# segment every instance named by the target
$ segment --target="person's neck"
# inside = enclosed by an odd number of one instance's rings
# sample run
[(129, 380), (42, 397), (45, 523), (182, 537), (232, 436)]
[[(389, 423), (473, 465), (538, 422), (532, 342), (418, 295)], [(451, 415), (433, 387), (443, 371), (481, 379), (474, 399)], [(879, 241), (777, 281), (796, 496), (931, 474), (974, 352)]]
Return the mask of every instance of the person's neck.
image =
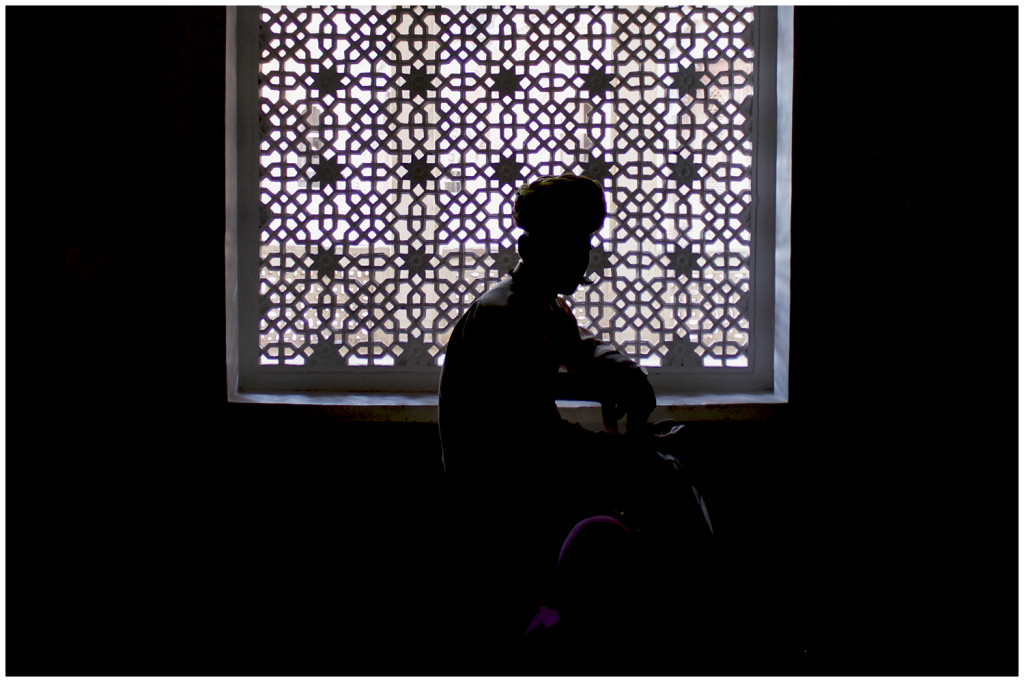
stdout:
[(558, 294), (550, 280), (544, 276), (542, 272), (531, 266), (524, 261), (520, 261), (516, 267), (511, 271), (511, 275), (518, 289), (532, 297), (541, 298), (547, 300), (554, 300)]

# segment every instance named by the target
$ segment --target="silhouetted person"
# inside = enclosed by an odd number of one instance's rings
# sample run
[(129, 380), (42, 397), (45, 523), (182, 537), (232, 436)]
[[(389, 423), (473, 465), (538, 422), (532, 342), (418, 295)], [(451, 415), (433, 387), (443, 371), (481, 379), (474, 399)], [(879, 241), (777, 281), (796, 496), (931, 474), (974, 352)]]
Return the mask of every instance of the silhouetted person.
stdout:
[[(456, 514), (467, 520), (460, 541), (472, 553), (462, 578), (471, 582), (471, 608), (477, 626), (488, 616), (511, 634), (522, 633), (538, 599), (551, 587), (543, 579), (557, 564), (564, 539), (582, 519), (591, 517), (620, 518), (637, 499), (663, 492), (648, 488), (647, 481), (669, 469), (653, 450), (647, 421), (657, 402), (645, 371), (629, 358), (581, 328), (561, 296), (570, 294), (584, 281), (590, 260), (591, 240), (607, 215), (602, 187), (589, 178), (566, 174), (539, 180), (518, 189), (514, 202), (514, 223), (524, 231), (517, 242), (521, 262), (503, 280), (477, 299), (459, 319), (447, 346), (439, 393), (439, 418), (445, 470), (456, 504)], [(555, 403), (560, 368), (585, 378), (614, 397), (618, 415), (627, 417), (626, 434), (597, 433), (561, 419)], [(618, 549), (614, 544), (571, 554), (599, 556), (605, 547), (609, 563)]]

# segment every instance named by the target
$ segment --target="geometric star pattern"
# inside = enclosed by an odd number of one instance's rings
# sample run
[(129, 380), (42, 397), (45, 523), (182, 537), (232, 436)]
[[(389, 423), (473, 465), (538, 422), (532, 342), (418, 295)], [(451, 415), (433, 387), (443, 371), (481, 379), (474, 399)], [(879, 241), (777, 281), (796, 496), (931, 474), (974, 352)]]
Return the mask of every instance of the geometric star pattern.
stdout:
[(753, 8), (484, 6), (480, 7), (367, 6), (261, 7), (259, 95), (260, 168), (259, 363), (324, 372), (346, 367), (438, 368), (451, 328), (471, 301), (507, 274), (518, 258), (509, 198), (519, 184), (568, 171), (594, 178), (604, 186), (610, 215), (596, 238), (588, 271), (591, 282), (567, 300), (581, 325), (598, 333), (644, 365), (669, 371), (745, 366), (750, 361), (754, 192), (756, 92)]

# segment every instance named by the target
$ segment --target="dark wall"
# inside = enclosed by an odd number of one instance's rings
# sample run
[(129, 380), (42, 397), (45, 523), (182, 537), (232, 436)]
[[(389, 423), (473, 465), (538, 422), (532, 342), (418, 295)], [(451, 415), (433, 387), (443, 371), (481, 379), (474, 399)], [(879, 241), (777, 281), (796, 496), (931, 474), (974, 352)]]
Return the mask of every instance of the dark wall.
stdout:
[[(1014, 670), (1016, 638), (1017, 427), (1017, 132), (1009, 122), (1017, 119), (1016, 8), (800, 8), (796, 9), (794, 151), (792, 388), (794, 440), (804, 444), (802, 484), (806, 487), (806, 567), (818, 596), (808, 614), (823, 654), (836, 665), (858, 672), (928, 672)], [(985, 24), (992, 33), (961, 36), (957, 28)]]
[[(228, 404), (225, 399), (223, 276), (223, 8), (43, 8), (9, 7), (7, 15), (7, 535), (8, 671), (12, 674), (443, 673), (459, 628), (443, 590), (443, 516), (437, 436), (432, 425), (348, 424), (326, 409)], [(798, 8), (796, 12), (791, 405), (778, 420), (766, 423), (706, 425), (701, 433), (716, 464), (714, 491), (736, 618), (743, 625), (729, 673), (1015, 674), (1017, 637), (1016, 280), (1017, 269), (1016, 8)]]

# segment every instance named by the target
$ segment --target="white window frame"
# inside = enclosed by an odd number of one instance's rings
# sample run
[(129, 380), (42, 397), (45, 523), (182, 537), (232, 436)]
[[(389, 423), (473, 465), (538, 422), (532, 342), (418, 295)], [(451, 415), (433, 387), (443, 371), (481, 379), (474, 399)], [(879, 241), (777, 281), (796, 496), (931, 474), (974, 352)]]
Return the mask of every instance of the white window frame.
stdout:
[[(258, 39), (260, 7), (227, 7), (226, 130), (226, 230), (225, 241), (228, 401), (236, 402), (324, 403), (359, 408), (364, 418), (433, 420), (439, 369), (349, 368), (329, 373), (301, 372), (292, 367), (261, 367), (258, 363), (258, 230), (245, 227), (259, 224)], [(790, 219), (793, 7), (758, 7), (758, 59), (775, 57), (776, 69), (758, 68), (757, 92), (777, 92), (777, 98), (759, 97), (756, 164), (752, 171), (757, 201), (754, 258), (750, 277), (759, 302), (751, 319), (753, 346), (750, 369), (719, 368), (710, 377), (651, 369), (651, 380), (660, 399), (655, 417), (671, 418), (709, 408), (713, 417), (729, 406), (784, 404), (788, 399)]]

